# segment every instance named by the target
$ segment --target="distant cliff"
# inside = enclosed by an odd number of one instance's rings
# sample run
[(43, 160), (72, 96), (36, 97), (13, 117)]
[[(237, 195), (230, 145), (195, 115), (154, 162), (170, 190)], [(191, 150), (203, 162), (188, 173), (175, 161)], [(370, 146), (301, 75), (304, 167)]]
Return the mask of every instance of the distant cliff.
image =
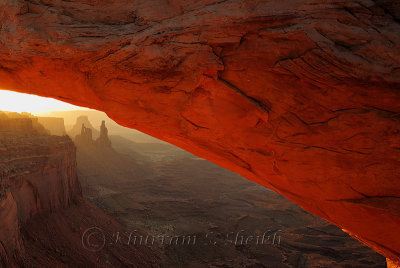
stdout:
[(35, 132), (42, 134), (47, 134), (61, 136), (66, 135), (66, 132), (63, 118), (51, 117), (38, 117), (33, 115), (29, 113), (20, 113), (0, 111), (0, 131), (11, 131), (9, 130), (26, 132), (30, 133)]
[(0, 111), (0, 133), (7, 134), (5, 133), (10, 133), (13, 135), (18, 134), (30, 134), (34, 133), (41, 134), (50, 134), (50, 131), (43, 127), (43, 125), (38, 122), (38, 118), (35, 117), (30, 114), (26, 113), (18, 114), (20, 113), (6, 112)]
[(44, 126), (47, 130), (49, 130), (51, 135), (56, 135), (61, 136), (66, 135), (66, 132), (63, 118), (49, 117), (38, 117), (38, 122)]

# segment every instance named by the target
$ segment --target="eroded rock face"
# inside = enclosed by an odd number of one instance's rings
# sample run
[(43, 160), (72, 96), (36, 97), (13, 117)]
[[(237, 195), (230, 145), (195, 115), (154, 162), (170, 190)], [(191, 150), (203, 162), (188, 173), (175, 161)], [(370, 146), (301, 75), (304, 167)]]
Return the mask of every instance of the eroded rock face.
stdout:
[(105, 111), (109, 116), (122, 125), (134, 128), (174, 144), (236, 172), (249, 179), (273, 189), (312, 212), (339, 226), (396, 263), (400, 263), (400, 194), (400, 116), (400, 42), (399, 5), (393, 1), (376, 0), (342, 1), (295, 0), (280, 1), (236, 0), (169, 1), (87, 0), (56, 1), (37, 0), (3, 0), (0, 5), (0, 88), (52, 97), (68, 102)]
[[(25, 252), (20, 227), (37, 214), (53, 212), (66, 208), (82, 199), (81, 190), (76, 171), (76, 150), (72, 140), (68, 137), (52, 136), (35, 133), (23, 133), (13, 130), (3, 131), (0, 135), (0, 241), (0, 266), (9, 267), (16, 267), (22, 265)], [(22, 119), (9, 119), (18, 121)]]
[[(20, 132), (26, 125), (14, 124), (12, 129), (0, 128), (0, 267), (97, 267), (101, 266), (124, 267), (135, 265), (139, 267), (160, 267), (164, 254), (156, 244), (152, 249), (146, 247), (138, 248), (133, 245), (107, 243), (101, 251), (91, 251), (83, 242), (86, 231), (95, 227), (108, 237), (112, 237), (116, 230), (128, 231), (112, 218), (83, 198), (77, 174), (76, 149), (71, 139), (67, 136), (52, 136), (35, 132)], [(17, 121), (21, 118), (8, 119)]]

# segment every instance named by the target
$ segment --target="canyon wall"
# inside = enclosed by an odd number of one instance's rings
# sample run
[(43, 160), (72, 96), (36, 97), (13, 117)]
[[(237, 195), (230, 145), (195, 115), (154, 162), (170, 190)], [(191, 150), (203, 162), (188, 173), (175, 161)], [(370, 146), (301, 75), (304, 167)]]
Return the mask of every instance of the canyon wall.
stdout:
[(318, 0), (230, 0), (172, 1), (84, 0), (56, 1), (38, 0), (3, 0), (0, 5), (0, 88), (56, 98), (63, 101), (104, 111), (115, 121), (176, 145), (276, 191), (310, 211), (332, 222), (391, 260), (392, 265), (400, 264), (400, 178), (400, 8), (398, 2), (383, 0), (324, 1)]
[(22, 134), (18, 131), (1, 131), (0, 136), (0, 241), (0, 266), (11, 267), (22, 265), (25, 252), (20, 227), (37, 214), (55, 212), (68, 207), (81, 199), (81, 189), (77, 178), (75, 148), (73, 142), (66, 136), (62, 137), (27, 133)]
[[(38, 117), (26, 112), (20, 113), (4, 111), (0, 111), (0, 129), (19, 130), (31, 132), (35, 129), (38, 133), (47, 134), (61, 136), (66, 135), (66, 132), (63, 118), (51, 117)], [(13, 120), (17, 118), (19, 120)], [(26, 125), (25, 127), (21, 125)], [(31, 125), (30, 127), (27, 125)]]
[(31, 134), (35, 132), (35, 129), (33, 125), (33, 121), (29, 118), (23, 118), (13, 119), (7, 118), (4, 118), (0, 119), (0, 132), (1, 130), (3, 135), (7, 134), (14, 135), (17, 133), (19, 134), (28, 133), (26, 134), (31, 133)]
[[(33, 116), (32, 114), (24, 112), (22, 113), (10, 112), (4, 111), (0, 111), (0, 130), (2, 135), (10, 135), (33, 134), (50, 134), (50, 129), (54, 132), (53, 124), (48, 124), (51, 122), (56, 122), (59, 120), (54, 120), (52, 119), (48, 120), (40, 121), (41, 118)], [(42, 122), (46, 123), (46, 129), (42, 124)], [(63, 119), (62, 121), (62, 128), (64, 128)]]

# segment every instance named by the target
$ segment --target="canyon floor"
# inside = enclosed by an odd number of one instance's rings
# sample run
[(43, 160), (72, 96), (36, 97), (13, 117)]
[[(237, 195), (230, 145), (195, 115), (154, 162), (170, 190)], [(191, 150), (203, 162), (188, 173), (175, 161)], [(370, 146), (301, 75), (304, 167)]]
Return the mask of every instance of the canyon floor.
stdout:
[[(177, 243), (164, 243), (165, 267), (386, 267), (385, 258), (370, 249), (324, 220), (306, 212), (296, 205), (276, 193), (243, 178), (238, 175), (169, 145), (163, 144), (155, 144), (135, 143), (119, 136), (111, 136), (114, 149), (77, 148), (78, 172), (84, 195), (88, 200), (111, 215), (130, 231), (140, 229), (152, 235), (184, 236), (197, 237), (196, 243), (189, 245)], [(261, 245), (260, 241), (264, 234), (265, 240)]]

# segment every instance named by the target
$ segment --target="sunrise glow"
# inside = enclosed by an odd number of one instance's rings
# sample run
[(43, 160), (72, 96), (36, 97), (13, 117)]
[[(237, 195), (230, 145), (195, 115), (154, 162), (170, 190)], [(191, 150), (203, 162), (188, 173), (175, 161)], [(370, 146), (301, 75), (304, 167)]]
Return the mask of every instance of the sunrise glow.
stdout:
[(0, 111), (25, 112), (36, 114), (52, 111), (61, 111), (80, 110), (84, 110), (85, 108), (69, 104), (55, 99), (37, 96), (35, 95), (27, 94), (4, 90), (0, 90)]

